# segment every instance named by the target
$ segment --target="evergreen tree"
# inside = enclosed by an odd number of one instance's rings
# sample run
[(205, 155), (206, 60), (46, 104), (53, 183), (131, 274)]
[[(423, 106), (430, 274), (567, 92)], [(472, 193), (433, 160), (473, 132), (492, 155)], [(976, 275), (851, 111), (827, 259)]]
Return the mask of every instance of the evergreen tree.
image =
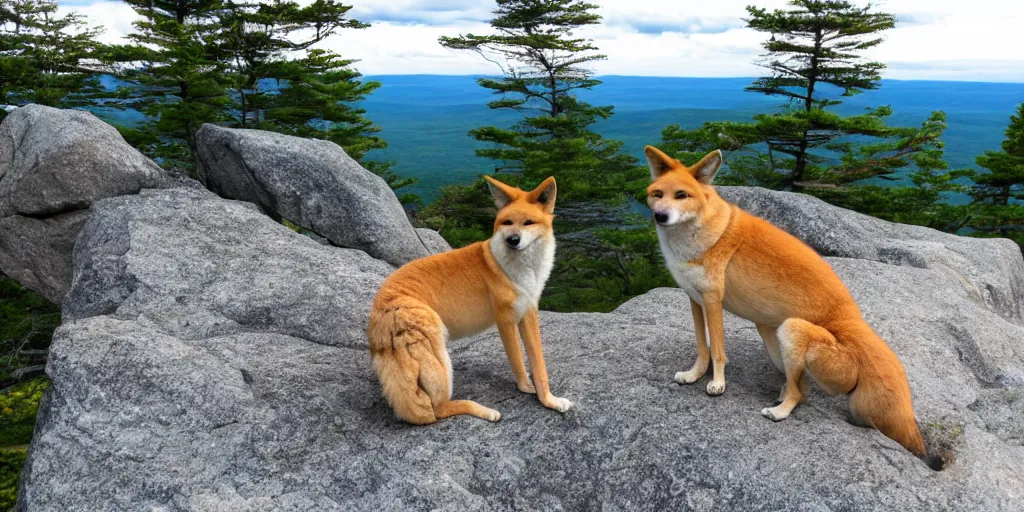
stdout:
[(1010, 119), (1010, 123), (1005, 132), (1005, 139), (1001, 145), (1001, 151), (987, 151), (976, 159), (977, 164), (990, 172), (977, 174), (974, 178), (975, 185), (972, 191), (975, 201), (975, 219), (971, 222), (971, 227), (991, 236), (1009, 237), (1024, 245), (1024, 206), (1021, 202), (1024, 198), (1024, 104), (1020, 104)]
[[(786, 98), (787, 104), (780, 112), (756, 115), (752, 123), (710, 122), (695, 130), (683, 130), (676, 124), (663, 130), (663, 149), (687, 163), (716, 148), (729, 151), (727, 166), (716, 181), (721, 184), (757, 185), (777, 189), (796, 189), (822, 198), (831, 203), (886, 219), (956, 231), (969, 220), (969, 211), (945, 203), (943, 193), (967, 191), (958, 179), (973, 174), (968, 170), (950, 170), (944, 159), (942, 135), (947, 126), (944, 112), (935, 112), (918, 127), (889, 127), (885, 121), (894, 111), (886, 105), (855, 116), (842, 116), (832, 110), (841, 95), (848, 96), (878, 87), (882, 63), (863, 61), (858, 53), (882, 42), (877, 34), (894, 26), (894, 17), (889, 14), (871, 12), (871, 6), (857, 7), (846, 1), (818, 0), (791, 0), (790, 9), (772, 11), (748, 6), (750, 28), (773, 34), (763, 45), (767, 52), (760, 64), (770, 70), (772, 75), (758, 79), (746, 90)], [(892, 186), (881, 186), (880, 181), (890, 181)], [(875, 183), (863, 181), (874, 177)]]
[(474, 129), (469, 133), (479, 141), (491, 143), (496, 147), (478, 150), (479, 156), (502, 161), (495, 170), (519, 172), (528, 186), (552, 175), (558, 179), (560, 194), (567, 199), (622, 197), (624, 180), (642, 178), (642, 173), (636, 171), (636, 159), (620, 152), (623, 143), (605, 139), (588, 128), (597, 120), (610, 118), (614, 109), (610, 106), (593, 106), (576, 98), (576, 91), (590, 89), (600, 84), (585, 65), (605, 58), (589, 40), (574, 36), (573, 31), (581, 27), (600, 23), (600, 16), (592, 11), (598, 6), (579, 0), (499, 0), (491, 24), (496, 33), (491, 35), (466, 34), (456, 37), (440, 37), (440, 43), (447, 48), (474, 51), (502, 67), (504, 76), (500, 78), (480, 78), (477, 83), (501, 97), (489, 103), (489, 108), (515, 110), (525, 118), (510, 129), (491, 126)]
[[(103, 28), (89, 26), (80, 15), (73, 13), (62, 16), (56, 15), (58, 4), (51, 0), (0, 0), (0, 105), (21, 105), (33, 103), (51, 106), (70, 107), (82, 104), (85, 96), (96, 84), (94, 74), (101, 69), (98, 61), (104, 46), (96, 41)], [(0, 110), (0, 120), (7, 114)]]
[[(296, 1), (276, 0), (270, 3), (238, 3), (227, 0), (224, 16), (220, 20), (223, 31), (220, 37), (220, 47), (228, 67), (232, 93), (237, 102), (237, 125), (242, 128), (273, 129), (281, 122), (289, 123), (282, 129), (293, 130), (311, 120), (293, 111), (275, 118), (269, 111), (278, 108), (288, 109), (287, 101), (297, 95), (281, 95), (282, 82), (291, 78), (293, 83), (312, 77), (322, 80), (326, 78), (334, 82), (352, 80), (357, 74), (343, 77), (335, 72), (345, 73), (351, 61), (344, 61), (332, 54), (321, 52), (302, 60), (303, 52), (341, 28), (364, 28), (369, 25), (345, 17), (351, 7), (336, 3), (332, 0), (318, 0), (306, 7), (300, 7)], [(320, 96), (334, 92), (320, 88)]]
[(128, 71), (124, 77), (135, 83), (131, 104), (143, 112), (149, 120), (138, 130), (128, 131), (125, 135), (128, 140), (167, 167), (188, 170), (194, 169), (195, 134), (202, 124), (228, 121), (230, 117), (228, 110), (230, 99), (223, 81), (224, 64), (216, 53), (217, 17), (223, 10), (220, 0), (126, 0), (142, 19), (134, 23), (136, 31), (128, 36), (136, 45), (118, 49), (114, 58), (120, 61), (141, 63), (141, 67)]
[[(235, 109), (234, 126), (273, 131), (304, 137), (330, 140), (342, 146), (350, 156), (381, 177), (396, 191), (417, 182), (416, 178), (402, 178), (389, 169), (389, 163), (363, 159), (368, 151), (387, 148), (386, 142), (377, 135), (382, 129), (364, 117), (365, 111), (353, 105), (379, 87), (381, 83), (360, 81), (361, 74), (351, 66), (357, 61), (343, 58), (334, 52), (311, 47), (341, 29), (364, 29), (370, 25), (346, 17), (352, 7), (329, 0), (317, 0), (304, 8), (294, 1), (276, 0), (271, 3), (243, 3), (227, 2), (224, 15), (219, 22), (222, 28), (219, 50), (223, 53)], [(410, 193), (398, 197), (404, 203), (416, 203), (420, 198)]]
[(864, 61), (860, 53), (881, 43), (882, 39), (878, 34), (895, 26), (895, 18), (892, 14), (872, 12), (872, 6), (858, 7), (846, 1), (828, 0), (790, 0), (791, 9), (771, 11), (753, 6), (748, 7), (748, 26), (757, 31), (771, 33), (771, 38), (762, 45), (766, 52), (761, 63), (771, 74), (756, 81), (746, 90), (784, 98), (790, 105), (780, 114), (758, 116), (754, 119), (770, 150), (792, 156), (792, 171), (782, 180), (786, 187), (801, 186), (805, 179), (817, 180), (819, 176), (807, 166), (822, 160), (808, 152), (843, 136), (856, 135), (889, 136), (878, 114), (844, 118), (827, 109), (842, 102), (823, 93), (822, 86), (832, 86), (841, 90), (843, 97), (878, 88), (883, 63)]

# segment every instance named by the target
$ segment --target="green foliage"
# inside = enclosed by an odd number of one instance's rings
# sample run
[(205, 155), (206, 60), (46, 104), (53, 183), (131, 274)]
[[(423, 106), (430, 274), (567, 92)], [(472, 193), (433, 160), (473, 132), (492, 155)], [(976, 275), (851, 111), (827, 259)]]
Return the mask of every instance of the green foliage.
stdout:
[(479, 179), (470, 184), (464, 185), (447, 185), (442, 188), (439, 197), (432, 203), (417, 213), (417, 220), (422, 225), (438, 231), (454, 249), (491, 237), (496, 209), (491, 195), (483, 179)]
[(541, 309), (555, 311), (582, 311), (609, 312), (627, 300), (655, 288), (675, 286), (673, 279), (664, 266), (655, 230), (645, 219), (631, 219), (634, 225), (622, 229), (600, 228), (567, 234), (560, 243), (555, 266), (540, 302)]
[(970, 225), (980, 235), (1010, 237), (1024, 246), (1024, 206), (1021, 202), (1024, 198), (1024, 104), (1020, 104), (1010, 119), (1010, 123), (1005, 133), (1005, 139), (1001, 145), (1001, 151), (987, 151), (977, 158), (977, 164), (989, 172), (977, 174), (974, 178), (976, 184), (971, 192), (975, 200), (974, 215)]
[(520, 173), (526, 183), (537, 183), (549, 176), (555, 176), (559, 187), (559, 196), (561, 200), (623, 199), (623, 181), (637, 178), (635, 157), (621, 153), (622, 143), (605, 139), (589, 128), (593, 123), (612, 116), (612, 106), (593, 106), (578, 99), (574, 91), (592, 88), (601, 84), (584, 65), (604, 58), (589, 40), (575, 37), (572, 32), (580, 27), (600, 23), (600, 16), (592, 12), (598, 6), (578, 0), (498, 0), (491, 25), (497, 33), (483, 36), (467, 34), (456, 37), (440, 37), (440, 43), (447, 48), (474, 51), (502, 67), (504, 76), (500, 78), (482, 78), (477, 82), (500, 98), (489, 103), (490, 108), (512, 110), (522, 114), (524, 120), (507, 129), (491, 126), (474, 129), (469, 134), (478, 140), (489, 143), (494, 147), (478, 150), (476, 155), (501, 161), (495, 170)]
[[(293, 1), (239, 2), (216, 0), (126, 0), (143, 19), (135, 23), (134, 45), (109, 51), (110, 60), (143, 64), (122, 73), (133, 85), (118, 93), (127, 104), (140, 109), (149, 119), (140, 129), (121, 131), (128, 141), (159, 161), (165, 167), (190, 171), (194, 170), (195, 132), (205, 123), (273, 131), (302, 137), (324, 139), (340, 144), (355, 160), (362, 160), (368, 151), (386, 147), (386, 143), (375, 134), (380, 131), (355, 104), (381, 85), (377, 82), (362, 82), (352, 60), (312, 46), (341, 29), (360, 29), (369, 26), (346, 16), (351, 7), (328, 0), (317, 0), (305, 6)], [(412, 179), (401, 179), (389, 170), (386, 163), (366, 162), (368, 168), (384, 178), (395, 190), (416, 182)], [(415, 202), (417, 197), (404, 195), (404, 202)]]
[[(5, 379), (10, 372), (18, 367), (41, 363), (43, 355), (35, 355), (35, 351), (45, 351), (49, 346), (53, 331), (60, 323), (60, 308), (37, 294), (27, 290), (13, 280), (0, 275), (0, 374)], [(28, 350), (30, 355), (25, 355)]]
[(23, 448), (13, 448), (9, 449), (0, 449), (0, 509), (7, 510), (13, 510), (16, 504), (21, 470), (27, 457), (27, 449)]
[[(294, 1), (276, 0), (269, 3), (227, 2), (216, 22), (219, 28), (217, 50), (227, 72), (226, 77), (236, 102), (236, 122), (239, 127), (280, 131), (298, 130), (314, 119), (351, 121), (351, 114), (345, 106), (333, 104), (338, 100), (352, 101), (371, 91), (377, 85), (352, 82), (359, 74), (347, 68), (352, 62), (325, 50), (311, 51), (303, 58), (293, 58), (342, 28), (366, 28), (367, 24), (345, 18), (351, 7), (328, 0), (317, 0), (304, 8)], [(261, 87), (261, 82), (294, 83), (294, 92), (285, 87)]]
[(41, 377), (22, 382), (0, 395), (0, 448), (6, 448), (25, 445), (31, 441), (35, 420), (40, 402), (50, 382), (45, 378)]
[[(663, 130), (662, 149), (689, 165), (707, 153), (719, 148), (727, 152), (726, 165), (715, 182), (727, 185), (753, 185), (776, 189), (791, 189), (814, 195), (836, 205), (892, 221), (925, 225), (953, 232), (963, 228), (973, 213), (969, 209), (945, 204), (946, 195), (968, 191), (964, 183), (973, 173), (965, 169), (950, 170), (944, 158), (942, 135), (947, 126), (945, 113), (936, 111), (918, 127), (891, 127), (886, 121), (894, 112), (890, 106), (879, 107), (859, 115), (843, 116), (829, 109), (841, 101), (822, 93), (826, 85), (848, 96), (879, 87), (879, 74), (885, 64), (864, 61), (859, 53), (882, 42), (876, 34), (895, 26), (891, 14), (871, 12), (872, 6), (857, 7), (846, 1), (818, 0), (792, 0), (789, 9), (772, 11), (750, 6), (748, 25), (756, 30), (773, 34), (763, 45), (767, 52), (760, 64), (772, 73), (755, 81), (746, 90), (787, 99), (788, 104), (778, 112), (757, 114), (750, 123), (709, 122), (694, 130), (683, 130), (676, 124)], [(879, 181), (890, 181), (894, 186), (880, 186)]]
[[(104, 47), (96, 41), (103, 28), (88, 26), (81, 15), (73, 13), (57, 16), (58, 3), (51, 0), (0, 0), (0, 104), (23, 105), (32, 103), (61, 107), (68, 107), (80, 104), (97, 83), (92, 79), (94, 70), (101, 69), (99, 60)], [(0, 110), (0, 120), (7, 114)]]
[(129, 97), (127, 104), (136, 107), (147, 116), (147, 121), (140, 129), (125, 132), (126, 140), (160, 162), (166, 168), (190, 171), (194, 169), (195, 134), (203, 123), (224, 122), (231, 118), (227, 110), (231, 103), (223, 78), (225, 64), (215, 52), (218, 33), (215, 18), (224, 8), (219, 0), (125, 0), (142, 19), (134, 23), (136, 31), (127, 37), (136, 44), (117, 49), (111, 56), (113, 60), (142, 64), (126, 71), (123, 77), (134, 84), (120, 93)]
[[(13, 380), (8, 378), (12, 371), (22, 367), (42, 364), (45, 360), (45, 352), (49, 347), (53, 331), (60, 323), (60, 308), (48, 302), (39, 295), (25, 289), (16, 282), (0, 274), (0, 375), (5, 387)], [(31, 440), (39, 404), (49, 381), (41, 377), (14, 384), (0, 395), (0, 510), (9, 510), (15, 505), (20, 474), (26, 455), (26, 446)]]
[(791, 187), (815, 176), (806, 176), (808, 164), (815, 163), (808, 150), (827, 144), (841, 136), (855, 134), (886, 136), (886, 127), (871, 115), (846, 120), (825, 109), (841, 102), (820, 94), (820, 87), (826, 84), (842, 89), (844, 97), (879, 87), (880, 71), (885, 67), (883, 63), (865, 61), (859, 54), (883, 42), (876, 34), (895, 27), (895, 18), (892, 14), (871, 12), (872, 6), (858, 7), (846, 1), (830, 0), (791, 0), (789, 9), (771, 11), (752, 6), (748, 7), (748, 27), (761, 32), (771, 33), (772, 37), (762, 45), (767, 52), (759, 64), (771, 73), (755, 81), (747, 90), (784, 98), (790, 103), (790, 108), (781, 113), (754, 117), (759, 130), (771, 152), (793, 157), (792, 169), (783, 179), (785, 186)]
[(48, 384), (46, 378), (36, 378), (17, 385), (0, 396), (0, 510), (12, 510), (16, 504), (20, 475), (27, 453), (27, 445), (31, 440), (39, 405)]

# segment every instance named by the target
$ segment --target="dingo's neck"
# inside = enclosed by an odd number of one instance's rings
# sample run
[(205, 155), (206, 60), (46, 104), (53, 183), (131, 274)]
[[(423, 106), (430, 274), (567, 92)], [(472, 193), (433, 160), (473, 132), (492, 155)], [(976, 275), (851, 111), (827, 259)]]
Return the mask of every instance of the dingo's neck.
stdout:
[(656, 228), (662, 251), (669, 264), (679, 264), (697, 261), (721, 239), (728, 227), (732, 216), (732, 207), (726, 202), (719, 199), (709, 203), (705, 211), (694, 220), (673, 225), (667, 226), (656, 224)]
[(509, 248), (501, 237), (492, 237), (488, 245), (495, 260), (516, 288), (517, 294), (515, 305), (517, 315), (520, 319), (530, 307), (536, 307), (547, 280), (553, 267), (555, 248), (555, 240), (553, 235), (549, 234), (543, 237), (539, 238), (524, 249), (520, 250)]

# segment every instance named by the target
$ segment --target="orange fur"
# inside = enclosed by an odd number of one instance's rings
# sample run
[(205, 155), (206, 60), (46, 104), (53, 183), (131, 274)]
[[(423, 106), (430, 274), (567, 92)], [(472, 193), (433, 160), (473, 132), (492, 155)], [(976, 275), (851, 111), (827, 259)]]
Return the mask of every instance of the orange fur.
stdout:
[[(497, 324), (519, 390), (535, 394), (546, 407), (566, 411), (572, 403), (551, 394), (542, 352), (537, 315), (537, 301), (548, 275), (554, 254), (553, 213), (556, 191), (555, 179), (549, 178), (534, 191), (526, 192), (486, 177), (499, 208), (492, 238), (466, 247), (412, 261), (391, 274), (380, 287), (371, 310), (368, 336), (372, 361), (382, 385), (384, 395), (398, 417), (412, 424), (428, 424), (452, 415), (467, 414), (492, 421), (500, 419), (500, 413), (470, 400), (452, 400), (451, 366), (445, 342), (474, 334)], [(516, 332), (523, 336), (534, 379), (528, 377)], [(513, 234), (522, 244), (514, 248), (509, 241)]]
[[(710, 184), (721, 163), (721, 152), (714, 151), (692, 167), (685, 166), (650, 145), (644, 149), (654, 180), (648, 188), (648, 203), (655, 214), (660, 242), (671, 271), (691, 298), (691, 308), (697, 330), (698, 358), (691, 370), (677, 374), (676, 381), (692, 384), (706, 372), (710, 358), (714, 368), (708, 394), (719, 394), (725, 390), (724, 368), (726, 363), (722, 322), (723, 309), (755, 323), (775, 366), (787, 376), (778, 406), (764, 409), (761, 414), (778, 422), (807, 398), (807, 374), (829, 393), (850, 395), (849, 405), (855, 420), (874, 427), (918, 456), (926, 457), (926, 448), (915, 420), (909, 386), (901, 363), (885, 342), (867, 325), (850, 293), (825, 260), (797, 238), (723, 200)], [(704, 344), (710, 337), (710, 353)]]

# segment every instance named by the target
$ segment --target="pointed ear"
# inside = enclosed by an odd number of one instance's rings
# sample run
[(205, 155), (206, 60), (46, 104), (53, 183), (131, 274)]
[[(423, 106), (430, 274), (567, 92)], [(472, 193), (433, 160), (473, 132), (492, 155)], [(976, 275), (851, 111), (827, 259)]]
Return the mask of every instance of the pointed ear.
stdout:
[(496, 180), (489, 176), (484, 176), (486, 182), (489, 190), (493, 197), (498, 210), (502, 208), (516, 199), (521, 194), (519, 190)]
[(710, 185), (723, 162), (723, 157), (721, 151), (716, 149), (704, 157), (696, 164), (690, 168), (693, 175), (699, 182)]
[(544, 209), (547, 213), (552, 214), (554, 210), (554, 206), (557, 193), (557, 188), (554, 176), (549, 177), (530, 193), (528, 197), (529, 201), (542, 205)]
[(649, 166), (652, 180), (658, 178), (673, 168), (679, 165), (678, 161), (672, 158), (660, 150), (652, 146), (648, 145), (644, 149), (645, 156)]

